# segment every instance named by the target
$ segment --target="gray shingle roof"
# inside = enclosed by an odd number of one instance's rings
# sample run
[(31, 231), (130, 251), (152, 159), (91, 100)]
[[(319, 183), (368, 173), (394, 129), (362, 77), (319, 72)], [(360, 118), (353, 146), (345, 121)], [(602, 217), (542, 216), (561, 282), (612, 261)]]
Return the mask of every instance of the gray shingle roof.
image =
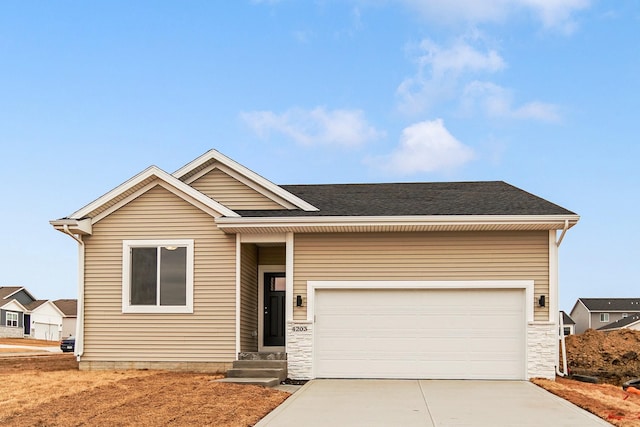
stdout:
[(22, 287), (16, 286), (18, 287), (10, 286), (3, 287), (5, 286), (1, 287), (0, 288), (0, 298), (5, 299), (5, 298), (22, 289)]
[(57, 299), (59, 300), (51, 301), (67, 316), (77, 316), (77, 299)]
[(31, 303), (25, 305), (25, 308), (31, 311), (38, 307), (47, 302), (47, 300), (37, 300), (30, 302)]
[(578, 298), (590, 311), (600, 312), (615, 311), (630, 312), (628, 313), (640, 311), (640, 298)]
[(295, 185), (285, 185), (281, 187), (318, 208), (320, 212), (306, 212), (298, 210), (237, 210), (242, 217), (330, 216), (389, 216), (434, 215), (575, 215), (575, 213), (502, 181), (481, 181), (479, 182), (443, 182), (421, 183)]
[(611, 330), (623, 328), (623, 327), (640, 321), (640, 313), (630, 313), (627, 317), (611, 323), (597, 329), (600, 330)]
[(566, 325), (575, 325), (575, 321), (566, 313), (567, 312), (561, 311), (561, 313), (563, 317), (563, 324)]

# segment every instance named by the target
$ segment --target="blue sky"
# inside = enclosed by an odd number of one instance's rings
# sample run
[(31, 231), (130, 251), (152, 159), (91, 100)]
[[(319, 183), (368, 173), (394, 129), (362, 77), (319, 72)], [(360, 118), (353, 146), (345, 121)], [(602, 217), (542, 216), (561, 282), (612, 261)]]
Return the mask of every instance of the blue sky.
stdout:
[(26, 0), (0, 2), (0, 218), (4, 224), (0, 285), (22, 285), (43, 300), (77, 296), (77, 243), (52, 229), (47, 221), (66, 216), (153, 164), (171, 173), (212, 147), (278, 184), (364, 182), (504, 180), (580, 214), (581, 222), (567, 233), (560, 249), (561, 308), (570, 310), (577, 297), (639, 296), (640, 257), (638, 221), (640, 176), (637, 122), (640, 109), (640, 7), (635, 1), (543, 0), (448, 0), (236, 1), (232, 2), (184, 1), (35, 2)]

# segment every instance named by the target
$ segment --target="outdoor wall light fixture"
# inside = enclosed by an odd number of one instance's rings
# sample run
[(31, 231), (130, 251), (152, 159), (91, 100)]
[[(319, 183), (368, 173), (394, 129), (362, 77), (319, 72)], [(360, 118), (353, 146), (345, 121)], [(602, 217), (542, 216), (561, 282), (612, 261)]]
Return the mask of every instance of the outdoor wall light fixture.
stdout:
[(539, 306), (541, 307), (545, 307), (546, 301), (545, 295), (541, 295), (538, 301)]
[(301, 295), (297, 295), (296, 298), (296, 306), (298, 307), (302, 307), (303, 303), (302, 301), (302, 297)]

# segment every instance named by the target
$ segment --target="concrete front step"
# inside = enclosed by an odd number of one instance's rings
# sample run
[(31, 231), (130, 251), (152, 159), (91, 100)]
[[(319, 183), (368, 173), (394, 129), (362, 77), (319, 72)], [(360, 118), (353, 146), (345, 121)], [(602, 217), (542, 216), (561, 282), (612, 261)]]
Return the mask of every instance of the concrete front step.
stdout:
[(282, 369), (254, 368), (234, 368), (227, 370), (227, 378), (272, 378), (276, 377), (281, 381), (285, 380), (287, 375), (286, 370)]
[(279, 369), (287, 369), (288, 365), (286, 360), (237, 360), (233, 362), (233, 368), (256, 368)]
[(266, 387), (274, 387), (280, 384), (279, 378), (227, 378), (216, 380), (219, 382), (229, 383), (244, 384), (258, 385)]

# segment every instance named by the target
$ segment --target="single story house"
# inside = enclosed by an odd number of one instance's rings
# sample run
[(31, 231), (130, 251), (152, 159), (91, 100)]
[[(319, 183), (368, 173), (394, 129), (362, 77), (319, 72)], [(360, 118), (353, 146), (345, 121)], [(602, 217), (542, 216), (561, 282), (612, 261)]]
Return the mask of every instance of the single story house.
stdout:
[(78, 330), (75, 353), (82, 369), (134, 367), (226, 371), (242, 352), (286, 352), (289, 378), (377, 378), (526, 379), (532, 377), (554, 378), (558, 354), (558, 248), (567, 230), (579, 222), (578, 214), (501, 181), (369, 184), (277, 185), (213, 149), (171, 174), (153, 165), (72, 214), (50, 222), (53, 227), (75, 239), (79, 245)]
[(589, 329), (597, 329), (627, 317), (632, 313), (640, 312), (640, 298), (579, 298), (574, 305), (570, 313), (571, 318), (576, 322), (575, 333), (580, 334)]
[(31, 338), (53, 341), (59, 341), (64, 335), (64, 331), (68, 331), (69, 335), (75, 334), (76, 316), (76, 300), (61, 300), (53, 301), (36, 299), (25, 287), (14, 286), (12, 287), (0, 287), (0, 337)]
[(640, 313), (629, 313), (628, 316), (613, 322), (607, 325), (598, 328), (599, 331), (605, 331), (605, 332), (623, 329), (629, 329), (636, 330), (640, 331)]

